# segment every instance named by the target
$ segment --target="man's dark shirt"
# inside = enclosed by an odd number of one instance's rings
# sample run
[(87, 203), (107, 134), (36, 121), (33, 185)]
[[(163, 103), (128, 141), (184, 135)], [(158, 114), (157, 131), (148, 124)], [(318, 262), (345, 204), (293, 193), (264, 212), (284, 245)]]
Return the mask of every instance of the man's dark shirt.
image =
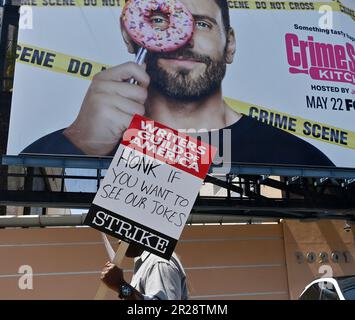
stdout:
[[(244, 115), (241, 119), (232, 125), (223, 129), (219, 130), (219, 152), (223, 156), (223, 136), (222, 131), (230, 128), (232, 141), (231, 154), (231, 163), (237, 163), (260, 164), (285, 165), (316, 166), (334, 166), (330, 159), (319, 150), (307, 142), (291, 134), (258, 121)], [(22, 151), (22, 154), (33, 154), (62, 155), (86, 155), (73, 145), (63, 134), (64, 129), (62, 129), (47, 135), (36, 141)], [(116, 150), (114, 150), (110, 156), (113, 156)]]

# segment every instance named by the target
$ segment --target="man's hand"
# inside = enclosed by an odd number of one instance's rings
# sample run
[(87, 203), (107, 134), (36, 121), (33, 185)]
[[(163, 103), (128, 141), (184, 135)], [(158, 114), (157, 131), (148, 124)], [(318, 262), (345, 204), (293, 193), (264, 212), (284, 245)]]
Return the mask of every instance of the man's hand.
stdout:
[[(147, 89), (151, 80), (145, 70), (145, 66), (139, 65), (133, 62), (129, 62), (103, 71), (95, 75), (83, 101), (79, 114), (74, 122), (64, 131), (64, 135), (78, 148), (88, 155), (97, 155), (104, 156), (110, 154), (114, 149), (129, 125), (134, 114), (144, 115), (145, 111), (144, 104), (147, 97)], [(139, 85), (131, 84), (128, 82), (132, 77), (138, 81)]]
[(123, 271), (112, 263), (111, 262), (107, 262), (101, 274), (101, 279), (108, 287), (116, 292), (119, 292), (120, 286), (124, 284), (125, 282), (123, 275)]
[[(128, 283), (124, 280), (123, 273), (122, 269), (119, 268), (112, 263), (111, 262), (107, 262), (101, 274), (101, 280), (111, 289), (118, 293), (120, 292), (120, 289), (123, 284), (128, 285)], [(132, 296), (125, 298), (128, 300), (144, 300), (144, 296), (138, 291), (132, 287), (131, 286), (132, 292)]]

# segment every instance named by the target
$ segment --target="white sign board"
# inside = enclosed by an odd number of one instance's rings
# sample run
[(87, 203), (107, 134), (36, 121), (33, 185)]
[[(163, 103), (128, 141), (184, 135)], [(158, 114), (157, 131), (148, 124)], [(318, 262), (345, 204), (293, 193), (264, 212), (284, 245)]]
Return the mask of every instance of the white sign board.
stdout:
[(169, 259), (180, 236), (215, 153), (216, 149), (205, 143), (166, 127), (149, 119), (136, 115), (125, 134), (105, 177), (94, 199), (93, 204), (87, 216), (85, 223), (101, 231), (128, 242), (132, 242), (157, 255)]

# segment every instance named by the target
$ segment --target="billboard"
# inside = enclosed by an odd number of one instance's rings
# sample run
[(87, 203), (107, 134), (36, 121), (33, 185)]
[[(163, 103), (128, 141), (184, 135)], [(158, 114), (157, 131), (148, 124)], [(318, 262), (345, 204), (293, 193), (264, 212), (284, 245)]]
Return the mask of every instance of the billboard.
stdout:
[[(165, 125), (200, 138), (220, 149), (213, 164), (222, 166), (224, 171), (229, 171), (231, 163), (355, 168), (355, 90), (354, 5), (352, 1), (334, 2), (293, 1), (289, 2), (261, 1), (181, 0), (194, 17), (193, 35), (184, 45), (174, 51), (161, 53), (149, 52), (142, 67), (132, 64), (137, 47), (131, 33), (121, 26), (120, 18), (124, 1), (102, 0), (65, 1), (33, 0), (22, 7), (8, 145), (7, 154), (12, 155), (23, 154), (113, 156), (123, 134), (134, 114), (144, 115)], [(140, 85), (133, 85), (126, 81), (134, 77)], [(156, 23), (163, 22), (150, 14), (149, 18)], [(229, 12), (224, 7), (227, 3)]]

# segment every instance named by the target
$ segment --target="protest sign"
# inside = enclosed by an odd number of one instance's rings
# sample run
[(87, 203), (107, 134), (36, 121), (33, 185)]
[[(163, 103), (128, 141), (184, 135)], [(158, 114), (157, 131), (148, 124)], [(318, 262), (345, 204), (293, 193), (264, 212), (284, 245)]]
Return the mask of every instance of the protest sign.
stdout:
[(103, 232), (129, 243), (133, 243), (148, 251), (164, 258), (169, 259), (172, 254), (193, 206), (194, 202), (216, 152), (216, 148), (196, 139), (141, 116), (135, 115), (130, 126), (125, 133), (114, 158), (102, 183), (95, 197), (92, 205), (86, 218), (85, 223)]

